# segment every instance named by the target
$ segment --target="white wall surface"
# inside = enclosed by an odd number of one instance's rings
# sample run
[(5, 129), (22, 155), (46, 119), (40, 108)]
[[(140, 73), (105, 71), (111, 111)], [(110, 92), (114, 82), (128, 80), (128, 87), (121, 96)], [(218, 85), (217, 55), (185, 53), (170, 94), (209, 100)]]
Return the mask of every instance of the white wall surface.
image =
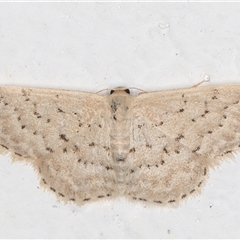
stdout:
[[(93, 92), (106, 88), (121, 86), (142, 88), (146, 91), (190, 87), (209, 76), (213, 85), (217, 84), (240, 83), (240, 23), (239, 19), (240, 3), (119, 3), (0, 3), (0, 85), (15, 85), (79, 90)], [(135, 203), (123, 199), (90, 203), (81, 207), (69, 204), (65, 205), (57, 200), (54, 195), (40, 189), (37, 177), (32, 168), (22, 163), (11, 163), (9, 155), (0, 157), (0, 238), (240, 238), (240, 155), (236, 155), (236, 161), (225, 161), (219, 168), (212, 171), (208, 182), (202, 194), (181, 204), (178, 208), (166, 208)]]

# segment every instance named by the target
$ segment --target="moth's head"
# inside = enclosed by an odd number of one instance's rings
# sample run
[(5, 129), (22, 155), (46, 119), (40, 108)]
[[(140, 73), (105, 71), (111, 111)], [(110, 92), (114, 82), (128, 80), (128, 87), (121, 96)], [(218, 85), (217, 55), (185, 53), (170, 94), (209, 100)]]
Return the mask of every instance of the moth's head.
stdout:
[(110, 91), (110, 95), (115, 94), (130, 94), (130, 90), (126, 88), (122, 87), (118, 87), (116, 88), (115, 88)]

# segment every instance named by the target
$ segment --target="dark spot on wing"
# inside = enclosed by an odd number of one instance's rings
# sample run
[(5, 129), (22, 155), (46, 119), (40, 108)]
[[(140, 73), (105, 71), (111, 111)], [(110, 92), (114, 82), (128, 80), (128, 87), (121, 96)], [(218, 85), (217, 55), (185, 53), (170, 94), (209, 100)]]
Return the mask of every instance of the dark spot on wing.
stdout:
[(21, 156), (23, 156), (19, 153), (15, 152), (16, 155)]
[(124, 158), (120, 158), (120, 157), (116, 159), (116, 161), (121, 162), (125, 162), (126, 159)]
[(199, 149), (200, 151), (200, 146), (197, 147), (197, 148), (192, 151), (194, 153), (198, 151)]
[(52, 187), (50, 187), (50, 191), (51, 189), (54, 193), (55, 192), (57, 191)]
[(113, 169), (108, 166), (104, 167), (108, 170), (111, 169), (111, 170)]
[(77, 145), (74, 145), (74, 149), (77, 151), (79, 149)]
[(51, 148), (47, 147), (46, 150), (52, 153), (53, 151)]
[(194, 189), (190, 191), (190, 195), (191, 194), (196, 191), (195, 190), (195, 189)]
[(94, 142), (93, 142), (88, 145), (92, 147), (95, 146)]
[(226, 151), (225, 150), (224, 154), (228, 154), (233, 152), (230, 150)]
[(153, 201), (156, 203), (162, 203), (162, 201), (158, 200)]
[(89, 201), (90, 199), (91, 198), (86, 198), (82, 201)]
[(96, 197), (100, 198), (103, 198), (105, 196), (103, 195), (100, 195)]
[(67, 147), (63, 148), (63, 153), (67, 153), (67, 148), (65, 148)]
[(61, 139), (67, 142), (69, 141), (69, 138), (68, 140), (65, 134), (61, 134), (59, 135)]
[(131, 148), (129, 151), (129, 153), (134, 153), (135, 152), (135, 148)]
[(58, 112), (65, 113), (61, 108), (58, 108)]
[(22, 125), (21, 128), (23, 129), (27, 126), (24, 125)]
[(178, 134), (178, 137), (174, 139), (177, 141), (178, 141), (183, 138), (184, 138), (184, 135), (182, 134)]
[(172, 203), (176, 201), (175, 200), (169, 200), (168, 203)]
[(6, 149), (10, 149), (8, 147), (2, 144), (0, 145)]
[(58, 193), (60, 196), (65, 197), (62, 193)]
[(181, 198), (183, 199), (188, 195), (185, 194), (183, 194)]
[(165, 146), (163, 149), (166, 154), (168, 154), (168, 152)]
[(107, 151), (111, 150), (110, 149), (110, 148), (106, 146), (102, 147)]

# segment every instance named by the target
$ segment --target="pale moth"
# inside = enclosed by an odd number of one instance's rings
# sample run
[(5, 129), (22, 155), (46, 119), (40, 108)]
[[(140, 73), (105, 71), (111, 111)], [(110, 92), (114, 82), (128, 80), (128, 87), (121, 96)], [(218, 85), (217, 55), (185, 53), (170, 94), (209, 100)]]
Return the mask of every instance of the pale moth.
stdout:
[(56, 194), (58, 198), (66, 202), (71, 201), (79, 205), (100, 199), (112, 199), (120, 196), (124, 196), (130, 199), (157, 204), (160, 206), (177, 204), (188, 197), (200, 192), (209, 174), (209, 169), (219, 164), (223, 160), (233, 156), (232, 152), (240, 151), (240, 85), (221, 85), (165, 91), (142, 93), (133, 97), (128, 89), (120, 88), (113, 89), (107, 96), (83, 92), (7, 86), (0, 87), (0, 154), (10, 153), (13, 160), (22, 161), (31, 164), (39, 174), (41, 185)]

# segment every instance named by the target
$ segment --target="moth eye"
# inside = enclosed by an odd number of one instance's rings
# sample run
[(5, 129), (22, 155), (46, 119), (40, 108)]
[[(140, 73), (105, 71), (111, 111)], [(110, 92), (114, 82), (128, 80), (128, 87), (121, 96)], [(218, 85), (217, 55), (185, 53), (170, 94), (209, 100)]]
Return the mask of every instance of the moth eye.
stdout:
[(114, 93), (116, 91), (112, 90), (110, 91), (110, 95)]
[(130, 90), (128, 89), (123, 90), (128, 94), (130, 94)]

